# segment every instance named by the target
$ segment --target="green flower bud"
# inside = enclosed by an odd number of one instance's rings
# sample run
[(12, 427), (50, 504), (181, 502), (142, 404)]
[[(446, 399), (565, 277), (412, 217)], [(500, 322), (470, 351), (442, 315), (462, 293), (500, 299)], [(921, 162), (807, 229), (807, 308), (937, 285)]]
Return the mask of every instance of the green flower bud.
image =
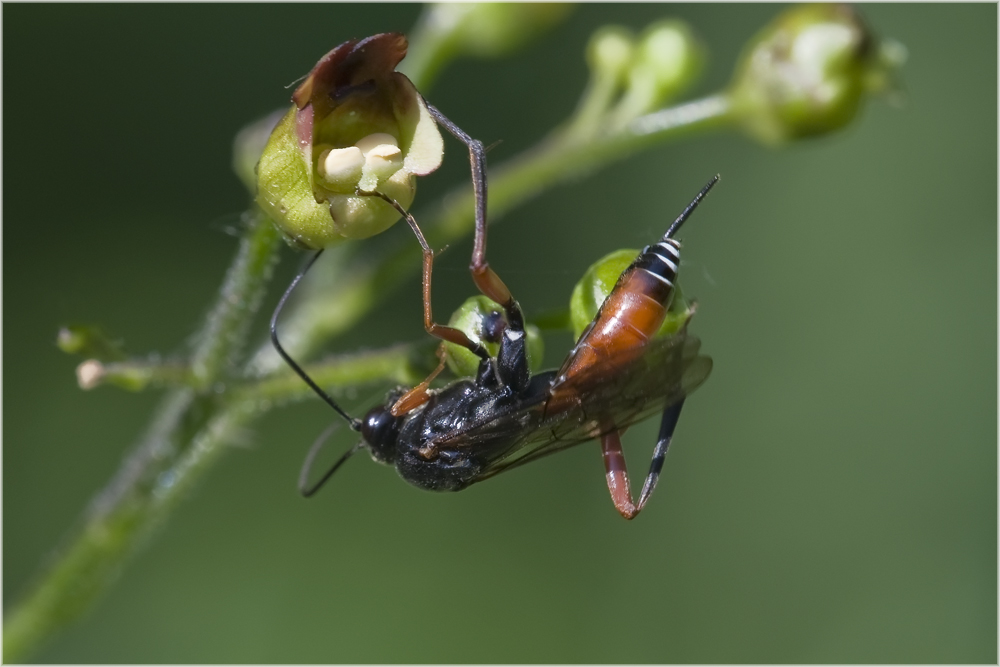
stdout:
[(754, 38), (742, 57), (730, 89), (730, 96), (733, 112), (748, 134), (765, 144), (774, 145), (799, 138), (823, 134), (841, 128), (853, 119), (866, 93), (884, 91), (888, 84), (888, 72), (901, 63), (899, 47), (878, 44), (855, 10), (849, 6), (814, 4), (796, 7), (785, 12)]
[[(503, 311), (501, 306), (488, 298), (480, 295), (469, 298), (455, 311), (448, 322), (449, 326), (462, 330), (471, 339), (484, 345), (491, 355), (495, 356), (500, 348), (498, 343), (483, 340), (490, 321), (494, 321)], [(445, 342), (445, 359), (450, 370), (458, 377), (471, 377), (476, 375), (479, 364), (479, 357), (460, 345)], [(526, 325), (525, 330), (527, 337), (527, 351), (529, 366), (533, 374), (540, 369), (544, 353), (544, 344), (538, 328), (532, 325)]]
[(639, 37), (627, 74), (626, 91), (614, 112), (613, 126), (621, 127), (639, 115), (655, 110), (685, 89), (702, 72), (704, 61), (704, 50), (687, 25), (680, 20), (665, 20), (650, 25)]
[(588, 43), (586, 53), (586, 61), (593, 73), (617, 82), (622, 82), (634, 57), (634, 37), (630, 31), (620, 26), (604, 26), (593, 33)]
[(493, 58), (505, 56), (517, 50), (563, 19), (573, 7), (568, 3), (518, 2), (514, 3), (437, 3), (426, 5), (418, 23), (411, 33), (414, 48), (403, 68), (422, 89), (428, 87), (447, 63), (457, 57), (468, 55), (483, 58)]
[(63, 352), (95, 358), (102, 361), (117, 361), (127, 358), (122, 342), (111, 339), (103, 330), (96, 326), (89, 325), (69, 325), (60, 329), (57, 338), (57, 345)]
[[(575, 286), (571, 295), (569, 312), (574, 338), (578, 340), (583, 332), (592, 322), (601, 306), (616, 284), (620, 276), (636, 258), (640, 251), (636, 249), (623, 249), (609, 253), (590, 266)], [(695, 307), (685, 299), (678, 283), (675, 283), (674, 295), (663, 324), (657, 334), (658, 336), (673, 335), (690, 319)]]
[(90, 359), (81, 363), (76, 370), (78, 385), (82, 390), (88, 391), (105, 384), (112, 385), (127, 391), (138, 392), (148, 387), (152, 379), (148, 368), (141, 365), (133, 365), (125, 363), (114, 363), (106, 364), (94, 359)]
[(364, 194), (381, 192), (408, 208), (415, 194), (415, 176), (429, 174), (441, 164), (444, 142), (422, 98), (407, 77), (393, 70), (406, 54), (407, 38), (397, 33), (384, 33), (358, 41), (348, 41), (324, 55), (292, 96), (293, 106), (274, 128), (257, 165), (257, 202), (293, 244), (313, 249), (323, 248), (345, 238), (360, 239), (380, 233), (400, 219), (399, 213), (381, 198)]
[(567, 3), (440, 3), (430, 6), (418, 30), (425, 30), (433, 27), (436, 32), (447, 33), (450, 48), (455, 53), (462, 53), (487, 58), (493, 58), (507, 55), (563, 19), (574, 6)]

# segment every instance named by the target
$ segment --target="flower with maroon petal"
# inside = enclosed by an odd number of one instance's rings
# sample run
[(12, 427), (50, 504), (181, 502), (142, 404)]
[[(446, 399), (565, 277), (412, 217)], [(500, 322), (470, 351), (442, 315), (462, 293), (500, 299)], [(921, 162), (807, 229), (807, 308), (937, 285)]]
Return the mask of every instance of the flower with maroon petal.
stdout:
[(402, 34), (386, 33), (343, 43), (322, 57), (292, 96), (293, 106), (273, 130), (257, 166), (257, 201), (294, 245), (318, 250), (347, 238), (358, 239), (378, 234), (401, 218), (393, 207), (372, 193), (381, 192), (408, 208), (415, 196), (416, 176), (429, 174), (441, 164), (444, 143), (425, 103), (408, 78), (394, 69), (406, 54), (407, 40)]

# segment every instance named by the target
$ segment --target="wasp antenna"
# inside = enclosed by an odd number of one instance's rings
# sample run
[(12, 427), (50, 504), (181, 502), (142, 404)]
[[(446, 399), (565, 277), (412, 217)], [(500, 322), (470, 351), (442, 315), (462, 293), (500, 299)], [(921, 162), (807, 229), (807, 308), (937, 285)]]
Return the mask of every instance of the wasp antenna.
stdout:
[(720, 175), (716, 174), (702, 189), (698, 194), (670, 226), (663, 238), (666, 239), (671, 238), (697, 207), (705, 196), (720, 179)]
[(337, 404), (335, 400), (319, 387), (312, 379), (286, 351), (280, 343), (277, 333), (277, 320), (286, 302), (296, 287), (304, 276), (323, 252), (323, 250), (319, 250), (309, 259), (293, 280), (281, 298), (271, 317), (270, 326), (270, 333), (272, 342), (276, 350), (285, 361), (306, 383), (309, 387), (347, 421), (351, 428), (356, 432), (360, 432), (361, 426), (361, 421), (350, 416)]
[(300, 472), (298, 487), (300, 493), (303, 497), (308, 498), (315, 494), (329, 479), (349, 458), (363, 447), (364, 441), (359, 442), (341, 456), (323, 475), (317, 482), (310, 486), (308, 480), (315, 459), (322, 447), (336, 429), (336, 423), (326, 429), (311, 446)]

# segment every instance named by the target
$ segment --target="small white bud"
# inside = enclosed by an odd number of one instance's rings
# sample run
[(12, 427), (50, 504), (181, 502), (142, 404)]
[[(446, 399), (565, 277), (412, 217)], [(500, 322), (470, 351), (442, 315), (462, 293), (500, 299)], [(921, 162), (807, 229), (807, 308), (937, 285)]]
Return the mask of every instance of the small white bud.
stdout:
[(98, 386), (105, 375), (105, 370), (103, 364), (96, 360), (91, 359), (83, 362), (78, 366), (76, 371), (78, 384), (82, 390), (89, 390)]

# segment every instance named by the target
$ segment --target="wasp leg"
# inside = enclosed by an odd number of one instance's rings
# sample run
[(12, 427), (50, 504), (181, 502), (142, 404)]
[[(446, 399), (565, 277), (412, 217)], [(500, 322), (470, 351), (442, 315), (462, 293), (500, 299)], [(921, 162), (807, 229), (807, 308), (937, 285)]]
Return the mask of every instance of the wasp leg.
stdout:
[(439, 363), (435, 370), (422, 382), (408, 391), (395, 402), (390, 411), (393, 416), (399, 417), (408, 413), (424, 404), (430, 399), (429, 388), (430, 384), (443, 370), (446, 364), (444, 346), (438, 346), (437, 355), (439, 359)]
[(616, 508), (625, 519), (631, 520), (640, 512), (648, 500), (655, 487), (683, 405), (683, 399), (666, 408), (663, 414), (658, 439), (638, 503), (633, 503), (624, 454), (622, 450), (619, 429), (602, 436), (602, 451), (607, 473), (607, 484)]
[(487, 171), (485, 150), (482, 143), (468, 135), (429, 103), (428, 109), (436, 121), (467, 147), (469, 152), (475, 202), (475, 223), (474, 246), (470, 268), (473, 280), (480, 292), (503, 307), (508, 323), (508, 328), (504, 333), (497, 359), (498, 374), (502, 383), (516, 392), (524, 391), (530, 381), (530, 373), (528, 365), (524, 329), (524, 317), (519, 305), (503, 282), (486, 261), (487, 205)]
[(487, 170), (485, 150), (481, 142), (472, 138), (430, 104), (426, 106), (435, 120), (457, 139), (467, 146), (469, 151), (475, 202), (475, 224), (474, 247), (470, 269), (474, 281), (478, 289), (486, 296), (501, 305), (504, 309), (510, 326), (518, 330), (523, 330), (524, 324), (522, 311), (509, 290), (500, 278), (490, 267), (486, 259)]
[(453, 343), (464, 347), (483, 359), (489, 359), (489, 353), (480, 343), (472, 341), (464, 332), (456, 328), (438, 324), (433, 321), (431, 298), (431, 282), (434, 254), (414, 217), (396, 201), (383, 193), (377, 191), (373, 193), (361, 193), (373, 196), (378, 196), (395, 208), (406, 220), (417, 238), (423, 253), (423, 302), (425, 330), (431, 335), (445, 341)]

